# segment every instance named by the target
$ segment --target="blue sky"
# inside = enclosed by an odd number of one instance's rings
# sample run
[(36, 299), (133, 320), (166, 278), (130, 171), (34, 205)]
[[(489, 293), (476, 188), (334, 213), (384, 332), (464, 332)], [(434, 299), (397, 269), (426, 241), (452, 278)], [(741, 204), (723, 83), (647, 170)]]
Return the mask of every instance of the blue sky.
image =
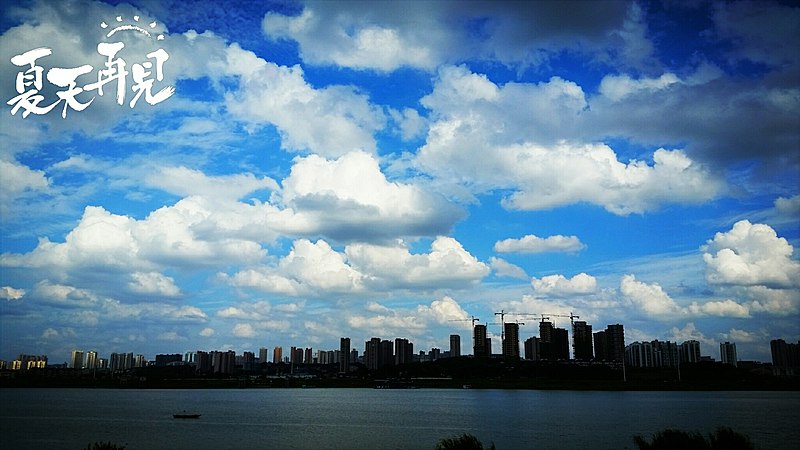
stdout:
[[(498, 310), (530, 314), (577, 314), (599, 330), (612, 323), (625, 324), (626, 340), (700, 340), (702, 353), (718, 358), (719, 342), (735, 341), (741, 358), (769, 361), (769, 339), (800, 340), (800, 263), (795, 249), (800, 241), (800, 8), (787, 2), (405, 2), (137, 2), (40, 2), (2, 6), (0, 90), (5, 100), (0, 120), (0, 234), (0, 359), (13, 359), (19, 353), (46, 354), (57, 363), (75, 349), (146, 354), (222, 349), (258, 351), (263, 346), (338, 348), (338, 338), (409, 337), (416, 349), (449, 348), (448, 334), (461, 333), (464, 353), (470, 353), (470, 315), (494, 324)], [(74, 79), (79, 88), (93, 83), (106, 58), (96, 50), (99, 42), (124, 42), (119, 55), (130, 69), (159, 47), (168, 54), (160, 81), (151, 73), (152, 93), (173, 85), (175, 93), (159, 103), (128, 105), (134, 94), (129, 77), (124, 105), (116, 104), (112, 80), (103, 96), (89, 89), (75, 96), (87, 109), (62, 112), (63, 102), (47, 114), (11, 114), (22, 70), (11, 58), (42, 46), (53, 53), (36, 61), (43, 71), (87, 65), (93, 70)], [(108, 38), (102, 24), (151, 24), (151, 37), (129, 30)], [(43, 77), (42, 106), (56, 102), (58, 88)], [(531, 317), (505, 316), (522, 321), (521, 339), (539, 334)], [(490, 327), (499, 349), (499, 325)]]

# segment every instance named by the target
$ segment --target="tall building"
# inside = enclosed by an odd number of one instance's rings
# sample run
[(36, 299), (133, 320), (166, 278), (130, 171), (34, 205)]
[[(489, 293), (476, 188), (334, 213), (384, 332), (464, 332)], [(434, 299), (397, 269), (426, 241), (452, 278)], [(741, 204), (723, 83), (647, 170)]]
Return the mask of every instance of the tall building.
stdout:
[(655, 367), (678, 367), (679, 363), (679, 352), (677, 344), (669, 341), (664, 341), (652, 340), (651, 344), (653, 351)]
[(128, 353), (112, 353), (110, 357), (110, 367), (113, 372), (121, 372), (129, 370), (134, 367), (134, 356), (132, 352)]
[(460, 335), (454, 334), (450, 334), (450, 357), (461, 357), (461, 348)]
[(273, 350), (273, 363), (276, 364), (281, 363), (283, 358), (282, 351), (282, 347), (278, 346), (275, 346)]
[(214, 351), (210, 353), (212, 370), (216, 374), (229, 374), (234, 372), (235, 367), (236, 355), (233, 350), (223, 352), (219, 351)]
[(299, 348), (294, 346), (292, 346), (290, 350), (290, 362), (293, 364), (302, 364), (303, 362), (304, 353), (303, 348)]
[(36, 355), (20, 354), (17, 360), (12, 361), (12, 370), (20, 370), (25, 371), (33, 369), (45, 368), (47, 365), (47, 356), (43, 355)]
[(395, 364), (394, 350), (394, 346), (392, 341), (388, 340), (381, 340), (380, 345), (380, 350), (378, 356), (379, 363), (378, 364), (379, 368), (390, 366)]
[(259, 350), (259, 364), (263, 364), (268, 362), (268, 348), (266, 347), (261, 347)]
[(202, 351), (196, 351), (195, 356), (196, 372), (202, 374), (210, 373), (212, 370), (212, 365), (211, 356), (208, 352)]
[(403, 338), (395, 338), (395, 365), (408, 364), (413, 362), (414, 351), (413, 350), (413, 343), (407, 339)]
[(725, 342), (720, 344), (720, 359), (723, 364), (729, 364), (734, 366), (738, 366), (737, 359), (736, 343)]
[(77, 350), (73, 350), (71, 353), (69, 367), (75, 369), (83, 369), (84, 365), (84, 352)]
[(701, 361), (700, 345), (697, 340), (687, 340), (682, 343), (680, 347), (680, 359), (681, 363), (695, 363)]
[(478, 324), (474, 326), (473, 335), (473, 354), (475, 358), (484, 357), (491, 357), (490, 343), (487, 334), (487, 325)]
[(540, 332), (539, 341), (539, 358), (549, 360), (569, 360), (569, 344), (568, 333), (566, 329), (558, 328), (554, 326), (552, 322), (546, 321), (541, 321), (539, 325)]
[(652, 344), (649, 342), (634, 342), (626, 346), (625, 351), (625, 363), (630, 366), (637, 367), (660, 367), (660, 364), (657, 365)]
[(797, 374), (800, 367), (800, 341), (797, 343), (788, 343), (781, 339), (775, 339), (770, 342), (771, 353), (772, 357), (773, 371), (775, 375), (782, 376), (791, 376)]
[(86, 353), (86, 362), (85, 367), (88, 369), (95, 369), (99, 367), (98, 355), (96, 351), (90, 351)]
[(529, 360), (540, 360), (540, 339), (537, 337), (529, 337), (524, 343), (524, 359)]
[(579, 360), (591, 360), (593, 357), (593, 353), (592, 326), (583, 321), (578, 321), (573, 323), (572, 329), (573, 335), (573, 351), (574, 359)]
[(178, 362), (182, 362), (182, 355), (178, 354), (157, 354), (155, 358), (155, 365), (159, 367), (164, 367), (172, 363)]
[(379, 357), (381, 338), (374, 337), (365, 342), (364, 363), (368, 370), (377, 370), (379, 367)]
[(313, 363), (313, 351), (311, 347), (305, 349), (303, 359), (306, 364), (310, 364)]
[(519, 360), (519, 324), (511, 322), (504, 323), (504, 335), (502, 345), (502, 353), (504, 358), (512, 360)]
[(340, 339), (339, 366), (339, 373), (345, 373), (349, 372), (350, 363), (349, 359), (351, 350), (350, 347), (350, 337), (342, 337)]
[(251, 371), (255, 370), (256, 366), (255, 361), (255, 353), (247, 351), (242, 353), (242, 369), (245, 371)]
[(606, 330), (594, 333), (594, 345), (595, 359), (601, 361), (623, 362), (625, 357), (625, 342), (623, 325), (619, 324), (607, 326)]

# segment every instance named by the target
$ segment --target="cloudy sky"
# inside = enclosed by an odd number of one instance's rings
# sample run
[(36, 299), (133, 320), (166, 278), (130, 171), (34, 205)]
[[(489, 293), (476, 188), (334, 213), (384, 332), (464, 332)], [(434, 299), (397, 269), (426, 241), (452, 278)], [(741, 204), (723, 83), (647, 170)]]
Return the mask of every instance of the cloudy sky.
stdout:
[[(736, 341), (740, 358), (770, 361), (770, 339), (800, 340), (800, 90), (800, 7), (779, 2), (422, 2), (221, 2), (145, 1), (3, 2), (0, 29), (2, 112), (0, 122), (0, 359), (13, 359), (20, 353), (47, 354), (52, 362), (65, 361), (72, 349), (146, 354), (223, 349), (240, 351), (293, 346), (333, 349), (348, 335), (361, 352), (366, 339), (407, 337), (420, 349), (448, 348), (448, 334), (461, 333), (464, 353), (471, 353), (470, 317), (499, 324), (498, 311), (519, 313), (521, 339), (538, 334), (535, 315), (550, 314), (558, 326), (568, 327), (570, 311), (600, 330), (615, 322), (625, 325), (626, 341), (699, 339), (702, 353), (719, 359), (719, 341)], [(112, 58), (100, 53), (98, 43), (124, 43)], [(43, 46), (52, 50), (39, 58), (14, 57)], [(496, 351), (499, 347), (500, 325), (490, 325)], [(119, 78), (120, 60), (129, 74)], [(157, 48), (169, 57), (157, 62)]]

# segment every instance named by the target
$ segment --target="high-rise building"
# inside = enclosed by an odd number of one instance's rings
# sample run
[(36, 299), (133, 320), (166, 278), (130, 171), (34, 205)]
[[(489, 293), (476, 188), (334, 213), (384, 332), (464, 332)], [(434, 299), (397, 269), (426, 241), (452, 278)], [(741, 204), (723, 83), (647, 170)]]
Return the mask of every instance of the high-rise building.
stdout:
[(394, 346), (392, 341), (388, 340), (381, 340), (380, 345), (380, 349), (378, 358), (379, 360), (379, 368), (390, 366), (395, 364), (394, 350)]
[(678, 367), (679, 363), (679, 352), (677, 344), (669, 341), (664, 341), (652, 340), (651, 344), (653, 352), (654, 363), (656, 367)]
[(144, 356), (145, 355), (137, 354), (134, 357), (134, 368), (137, 368), (146, 367), (147, 363), (147, 361)]
[(251, 371), (255, 370), (256, 366), (255, 361), (255, 353), (247, 351), (242, 353), (242, 369), (245, 371)]
[(313, 351), (311, 347), (305, 349), (303, 359), (306, 364), (310, 364), (313, 363)]
[(69, 367), (75, 369), (83, 369), (84, 365), (84, 355), (83, 351), (73, 350), (71, 353)]
[(661, 367), (657, 365), (654, 356), (653, 345), (649, 342), (634, 342), (626, 346), (625, 351), (625, 363), (630, 366), (637, 367)]
[(541, 321), (539, 325), (540, 331), (539, 341), (540, 359), (553, 360), (569, 360), (569, 344), (568, 333), (566, 329), (555, 327), (552, 322), (546, 321)]
[(273, 363), (277, 364), (282, 362), (283, 355), (282, 354), (282, 347), (278, 346), (275, 346), (273, 350)]
[(680, 347), (680, 359), (681, 363), (695, 363), (701, 361), (700, 343), (696, 340), (687, 340), (682, 343)]
[(583, 321), (575, 321), (572, 326), (573, 338), (573, 351), (574, 359), (579, 360), (591, 360), (593, 356), (592, 326)]
[(299, 348), (294, 346), (292, 346), (290, 350), (290, 362), (293, 364), (302, 364), (303, 362), (304, 352), (303, 348)]
[(524, 359), (529, 360), (540, 360), (540, 341), (538, 337), (529, 337), (524, 343)]
[(601, 361), (623, 362), (625, 357), (625, 342), (623, 325), (619, 324), (607, 326), (606, 330), (594, 333), (594, 345), (595, 359)]
[(344, 373), (349, 372), (350, 363), (349, 359), (351, 350), (350, 347), (350, 337), (341, 337), (340, 340), (339, 366), (339, 372)]
[(773, 374), (780, 376), (792, 376), (798, 373), (800, 366), (800, 341), (797, 343), (788, 343), (782, 339), (775, 339), (770, 342), (773, 368)]
[(738, 362), (736, 347), (735, 343), (725, 342), (720, 344), (720, 358), (722, 363), (737, 366)]
[(224, 352), (218, 351), (214, 351), (210, 353), (212, 370), (216, 374), (230, 374), (234, 372), (235, 368), (236, 354), (232, 349)]
[(478, 324), (474, 326), (473, 335), (474, 336), (473, 343), (473, 354), (475, 358), (484, 357), (491, 357), (490, 343), (487, 334), (487, 325)]
[(96, 351), (90, 351), (86, 353), (86, 362), (85, 367), (88, 369), (95, 369), (99, 367), (98, 355)]
[(45, 368), (47, 365), (47, 356), (43, 355), (36, 355), (20, 354), (17, 360), (12, 361), (12, 370), (20, 370), (25, 371), (33, 369)]
[(196, 372), (202, 374), (210, 373), (212, 370), (212, 365), (211, 356), (208, 352), (202, 351), (197, 351), (195, 354), (195, 358)]
[(414, 354), (413, 347), (413, 343), (407, 339), (403, 338), (395, 338), (395, 365), (407, 364), (412, 363)]
[(377, 370), (379, 367), (379, 354), (381, 346), (381, 338), (374, 337), (369, 340), (365, 342), (364, 363), (368, 370)]
[(266, 347), (261, 347), (259, 350), (259, 364), (263, 364), (268, 362), (268, 348)]
[(504, 324), (504, 333), (502, 345), (502, 353), (504, 358), (511, 360), (519, 360), (519, 324), (511, 322), (508, 322)]
[(134, 367), (134, 355), (131, 351), (130, 353), (112, 353), (110, 357), (110, 367), (113, 372), (121, 372), (129, 370)]
[(450, 357), (461, 357), (461, 348), (460, 335), (456, 334), (450, 334), (450, 347), (449, 351), (450, 353)]

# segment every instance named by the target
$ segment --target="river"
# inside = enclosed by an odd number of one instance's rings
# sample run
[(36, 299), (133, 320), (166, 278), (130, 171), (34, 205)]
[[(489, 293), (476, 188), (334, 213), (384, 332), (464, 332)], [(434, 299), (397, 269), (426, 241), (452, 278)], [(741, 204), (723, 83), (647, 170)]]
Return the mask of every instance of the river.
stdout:
[[(0, 389), (0, 448), (84, 449), (91, 443), (107, 440), (130, 449), (433, 449), (439, 439), (469, 432), (488, 445), (493, 442), (498, 449), (633, 449), (633, 434), (648, 435), (668, 427), (708, 433), (723, 425), (748, 435), (760, 449), (800, 449), (800, 392), (640, 392), (449, 389), (388, 390), (362, 389), (122, 390), (106, 389)], [(184, 411), (203, 415), (198, 419), (173, 419), (172, 414)]]

